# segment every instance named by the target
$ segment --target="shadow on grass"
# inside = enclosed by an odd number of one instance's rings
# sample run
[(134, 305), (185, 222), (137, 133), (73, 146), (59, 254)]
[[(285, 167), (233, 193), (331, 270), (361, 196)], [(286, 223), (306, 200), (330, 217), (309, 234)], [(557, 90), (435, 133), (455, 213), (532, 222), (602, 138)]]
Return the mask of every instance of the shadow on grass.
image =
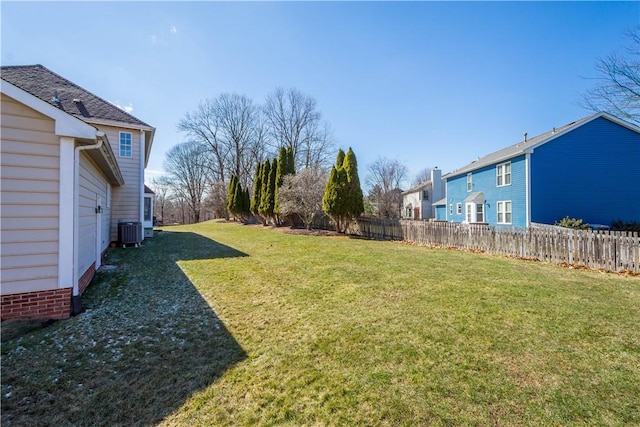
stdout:
[(152, 425), (176, 411), (195, 393), (204, 389), (221, 377), (226, 370), (245, 359), (247, 355), (214, 311), (179, 267), (176, 261), (242, 257), (246, 254), (197, 234), (186, 232), (164, 232), (145, 242), (141, 248), (109, 249), (105, 262), (118, 266), (117, 270), (99, 273), (83, 296), (84, 313), (74, 318), (51, 325), (32, 339), (9, 344), (2, 361), (2, 425)]

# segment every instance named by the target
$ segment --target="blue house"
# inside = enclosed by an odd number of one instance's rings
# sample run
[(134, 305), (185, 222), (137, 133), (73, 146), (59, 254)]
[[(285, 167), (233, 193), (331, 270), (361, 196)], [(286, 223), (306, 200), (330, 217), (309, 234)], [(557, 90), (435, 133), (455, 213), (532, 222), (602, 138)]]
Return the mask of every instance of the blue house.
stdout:
[(640, 220), (640, 128), (606, 113), (597, 113), (530, 139), (525, 135), (519, 143), (495, 152), (443, 176), (446, 183), (446, 197), (436, 203), (436, 219), (459, 222), (525, 227), (533, 223), (551, 224), (567, 216), (582, 219), (587, 223), (608, 225), (618, 219), (627, 222)]

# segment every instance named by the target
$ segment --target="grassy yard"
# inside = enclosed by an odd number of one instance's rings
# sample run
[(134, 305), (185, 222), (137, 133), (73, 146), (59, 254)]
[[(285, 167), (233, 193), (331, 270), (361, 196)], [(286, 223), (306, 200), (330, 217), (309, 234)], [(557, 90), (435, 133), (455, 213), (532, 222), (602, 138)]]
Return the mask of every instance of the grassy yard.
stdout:
[(293, 235), (259, 226), (209, 223), (167, 229), (138, 249), (111, 249), (107, 260), (119, 269), (101, 273), (82, 298), (86, 313), (2, 342), (2, 425), (389, 425), (640, 425), (640, 279), (472, 253), (346, 238)]

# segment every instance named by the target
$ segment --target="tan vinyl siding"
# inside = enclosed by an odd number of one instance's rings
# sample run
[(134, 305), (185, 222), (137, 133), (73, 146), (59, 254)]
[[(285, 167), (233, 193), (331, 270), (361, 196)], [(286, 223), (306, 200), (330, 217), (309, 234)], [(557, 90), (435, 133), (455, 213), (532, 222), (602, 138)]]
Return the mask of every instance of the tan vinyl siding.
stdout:
[(100, 218), (108, 217), (110, 213), (106, 206), (106, 188), (107, 182), (105, 178), (85, 152), (82, 152), (80, 160), (79, 199), (79, 234), (78, 245), (79, 249), (78, 258), (79, 267), (78, 272), (78, 278), (96, 261), (97, 251), (97, 244), (96, 233), (100, 233), (100, 253), (108, 246), (109, 241), (101, 237), (105, 234), (102, 229), (104, 221), (101, 222), (99, 231), (96, 223), (98, 216), (96, 212), (97, 201), (100, 197), (103, 211)]
[[(142, 199), (140, 187), (141, 186), (140, 155), (140, 131), (131, 129), (111, 127), (109, 126), (98, 126), (99, 130), (105, 132), (110, 143), (123, 176), (125, 182), (123, 186), (113, 187), (112, 194), (111, 230), (110, 241), (117, 241), (118, 237), (117, 232), (117, 226), (118, 222), (141, 221), (140, 214), (141, 199)], [(132, 157), (121, 157), (119, 148), (120, 138), (119, 132), (129, 132), (132, 136)]]
[(59, 139), (55, 135), (54, 121), (5, 95), (1, 95), (1, 113), (0, 174), (2, 185), (0, 190), (1, 294), (6, 294), (58, 289), (58, 237)]

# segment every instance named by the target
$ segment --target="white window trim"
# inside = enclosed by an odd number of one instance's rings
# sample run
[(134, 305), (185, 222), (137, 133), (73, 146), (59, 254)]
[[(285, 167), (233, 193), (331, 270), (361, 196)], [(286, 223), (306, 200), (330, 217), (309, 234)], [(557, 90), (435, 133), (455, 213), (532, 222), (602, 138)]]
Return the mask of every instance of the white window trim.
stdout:
[(473, 188), (473, 182), (472, 173), (470, 172), (471, 173), (467, 173), (467, 192), (471, 192)]
[[(496, 165), (496, 185), (497, 187), (501, 187), (510, 186), (512, 181), (511, 162), (509, 161)], [(508, 175), (510, 179), (509, 180), (509, 184), (505, 183), (507, 174), (505, 173), (506, 167), (508, 164), (509, 166), (510, 171)], [(499, 184), (498, 181), (499, 177), (502, 177), (503, 184)], [(502, 167), (502, 173), (499, 173), (500, 167)]]
[[(118, 146), (119, 148), (119, 157), (128, 158), (132, 158), (133, 156), (133, 134), (130, 132), (126, 132), (120, 131), (119, 134)], [(123, 155), (122, 144), (122, 135), (129, 135), (130, 145), (129, 155)]]
[(449, 204), (449, 214), (452, 215), (453, 215), (453, 204)]
[[(513, 219), (513, 215), (512, 210), (513, 208), (511, 200), (505, 200), (503, 201), (497, 201), (496, 206), (497, 211), (497, 215), (496, 220), (497, 224), (503, 224), (507, 225), (512, 224)], [(511, 217), (511, 221), (507, 222), (506, 219), (507, 213), (509, 213)], [(500, 221), (500, 212), (503, 216), (503, 221)], [(510, 208), (508, 211), (506, 208), (508, 203)], [(501, 206), (503, 208), (501, 211)]]
[(461, 215), (463, 214), (462, 207), (462, 203), (457, 203), (456, 208), (456, 215)]

